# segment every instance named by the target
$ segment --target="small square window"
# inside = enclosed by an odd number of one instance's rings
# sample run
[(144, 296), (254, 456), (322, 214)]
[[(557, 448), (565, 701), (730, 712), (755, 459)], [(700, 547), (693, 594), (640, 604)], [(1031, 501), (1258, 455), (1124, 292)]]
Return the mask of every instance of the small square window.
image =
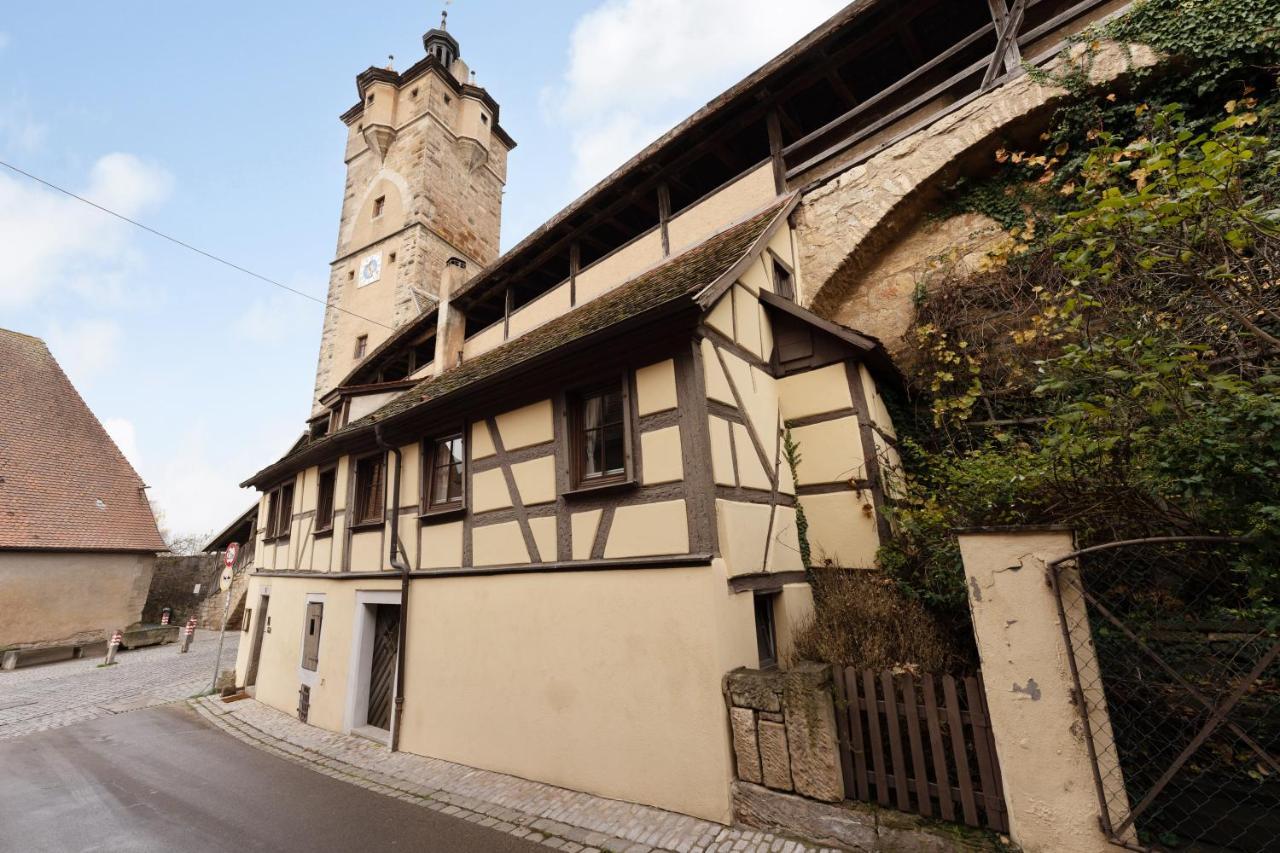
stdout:
[(373, 217), (376, 218), (381, 216), (384, 212), (386, 199), (385, 196), (380, 196), (374, 200), (373, 211)]
[(419, 89), (415, 87), (415, 88), (411, 89), (410, 94), (410, 98), (417, 98), (419, 93)]
[(358, 360), (364, 358), (367, 352), (368, 335), (361, 335), (357, 337), (354, 348), (354, 357)]
[(350, 280), (354, 280), (355, 274), (354, 270), (350, 270), (349, 272), (348, 270), (348, 279)]
[(489, 122), (489, 118), (487, 114), (482, 113), (481, 116), (482, 123), (487, 125)]
[(432, 442), (427, 475), (426, 511), (460, 507), (463, 501), (464, 444), (462, 434), (456, 434), (446, 437), (437, 439)]
[(383, 518), (384, 490), (384, 459), (382, 453), (356, 460), (354, 476), (355, 484), (353, 525), (372, 524), (381, 522)]
[(759, 669), (777, 668), (777, 646), (774, 608), (777, 597), (776, 593), (756, 593), (754, 597), (755, 622), (759, 663)]
[(624, 480), (627, 472), (626, 442), (628, 433), (626, 419), (626, 399), (620, 384), (595, 389), (578, 395), (574, 405), (575, 480), (580, 487)]
[(397, 255), (394, 251), (389, 254), (389, 263), (395, 263)]
[(370, 93), (367, 97), (366, 104), (370, 104), (374, 103), (375, 97), (375, 93)]
[(444, 97), (444, 101), (445, 105), (449, 105), (452, 103), (452, 99), (450, 95), (446, 94), (442, 97)]

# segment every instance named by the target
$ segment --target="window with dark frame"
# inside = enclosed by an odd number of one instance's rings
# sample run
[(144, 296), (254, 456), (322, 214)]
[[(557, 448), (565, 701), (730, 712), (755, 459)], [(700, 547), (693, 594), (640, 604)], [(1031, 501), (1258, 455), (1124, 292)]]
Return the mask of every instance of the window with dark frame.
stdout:
[(386, 197), (384, 196), (380, 196), (374, 200), (373, 211), (373, 217), (379, 217), (384, 213)]
[(377, 523), (383, 521), (384, 485), (384, 458), (381, 453), (357, 460), (355, 467), (355, 504), (352, 525)]
[(777, 651), (776, 630), (774, 616), (774, 605), (777, 597), (776, 593), (758, 593), (754, 595), (755, 622), (759, 663), (759, 669), (769, 669), (777, 666)]
[(463, 435), (455, 434), (450, 436), (436, 439), (432, 442), (428, 460), (426, 506), (423, 511), (429, 512), (434, 510), (451, 509), (461, 507), (463, 502), (463, 480), (464, 450)]
[(575, 397), (574, 433), (575, 481), (580, 487), (625, 480), (627, 472), (626, 438), (626, 400), (621, 384), (613, 384), (581, 393)]
[(334, 517), (334, 503), (336, 483), (336, 468), (330, 467), (319, 472), (317, 491), (316, 528), (316, 533), (324, 533), (332, 530)]
[(360, 359), (364, 358), (367, 352), (368, 339), (368, 335), (359, 335), (356, 340), (354, 350), (354, 356), (356, 359)]
[(775, 290), (778, 295), (792, 301), (796, 298), (793, 273), (775, 257), (772, 262)]

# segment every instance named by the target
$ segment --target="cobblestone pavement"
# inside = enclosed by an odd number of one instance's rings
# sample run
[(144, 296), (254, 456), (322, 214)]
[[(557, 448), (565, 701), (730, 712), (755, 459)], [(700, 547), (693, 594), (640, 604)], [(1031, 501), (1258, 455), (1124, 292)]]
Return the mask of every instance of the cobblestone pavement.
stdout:
[(628, 853), (711, 851), (800, 851), (819, 850), (798, 841), (740, 827), (730, 827), (654, 808), (607, 799), (510, 776), (401, 752), (394, 753), (365, 739), (308, 726), (290, 716), (250, 699), (227, 704), (208, 696), (191, 703), (206, 720), (244, 742), (334, 778), (518, 837), (571, 853), (610, 851)]
[[(113, 667), (101, 667), (102, 658), (73, 660), (10, 671), (0, 671), (0, 740), (11, 738), (113, 714), (185, 699), (207, 690), (211, 685), (218, 642), (216, 632), (198, 630), (191, 650), (183, 655), (176, 644), (120, 652)], [(233, 667), (240, 633), (228, 631), (222, 657), (224, 669)]]

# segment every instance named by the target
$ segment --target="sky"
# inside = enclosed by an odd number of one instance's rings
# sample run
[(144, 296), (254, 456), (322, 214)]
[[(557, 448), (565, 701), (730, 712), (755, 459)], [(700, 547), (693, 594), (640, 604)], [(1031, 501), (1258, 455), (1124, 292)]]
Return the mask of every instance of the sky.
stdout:
[[(323, 300), (334, 251), (344, 178), (342, 113), (356, 101), (355, 75), (370, 65), (406, 68), (422, 57), (421, 33), (438, 24), (441, 4), (384, 0), (375, 6), (320, 0), (194, 4), (139, 0), (63, 3), (9, 4), (0, 20), (0, 160), (223, 258)], [(256, 500), (237, 483), (279, 457), (299, 437), (308, 414), (324, 307), (150, 235), (0, 166), (0, 326), (44, 338), (77, 388), (142, 477), (169, 533), (185, 536), (217, 532)], [(603, 0), (559, 0), (549, 3), (453, 0), (448, 23), (477, 79), (501, 105), (500, 123), (516, 139), (504, 201), (501, 244), (508, 248), (651, 141), (844, 6), (837, 0)]]

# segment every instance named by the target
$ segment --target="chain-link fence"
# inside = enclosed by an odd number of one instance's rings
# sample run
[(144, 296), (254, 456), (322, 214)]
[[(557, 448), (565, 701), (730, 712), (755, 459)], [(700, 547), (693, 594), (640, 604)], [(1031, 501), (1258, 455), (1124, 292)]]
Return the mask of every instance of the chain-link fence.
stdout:
[(1274, 556), (1244, 540), (1215, 537), (1189, 537), (1118, 542), (1086, 549), (1050, 563), (1050, 579), (1055, 585), (1084, 734), (1094, 765), (1103, 828), (1117, 844), (1140, 850), (1208, 850), (1259, 851), (1280, 849), (1280, 600)]

